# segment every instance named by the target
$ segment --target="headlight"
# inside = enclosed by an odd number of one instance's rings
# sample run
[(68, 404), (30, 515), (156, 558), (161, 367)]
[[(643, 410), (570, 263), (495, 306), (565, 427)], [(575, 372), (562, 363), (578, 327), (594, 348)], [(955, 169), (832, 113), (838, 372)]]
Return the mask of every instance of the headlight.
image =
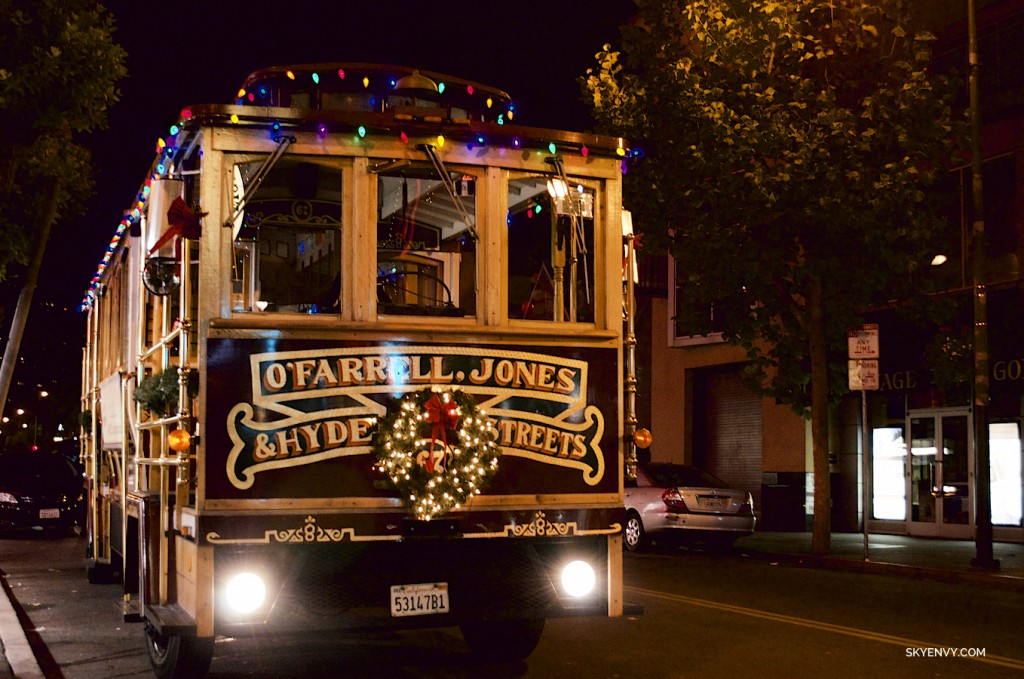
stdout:
[(262, 579), (253, 573), (245, 572), (235, 576), (228, 581), (225, 593), (225, 602), (234, 613), (245, 614), (251, 613), (261, 607), (266, 597), (266, 588)]
[(581, 560), (576, 560), (565, 566), (562, 572), (561, 581), (563, 590), (571, 597), (582, 597), (591, 593), (596, 585), (596, 575), (591, 565)]
[(0, 492), (0, 503), (14, 504), (18, 504), (18, 501), (16, 497), (10, 493), (6, 492)]

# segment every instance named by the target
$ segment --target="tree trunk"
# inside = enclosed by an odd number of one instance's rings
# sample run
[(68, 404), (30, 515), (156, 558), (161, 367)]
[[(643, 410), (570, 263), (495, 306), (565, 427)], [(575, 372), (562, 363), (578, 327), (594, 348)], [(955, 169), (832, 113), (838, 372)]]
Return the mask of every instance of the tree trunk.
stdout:
[(813, 554), (826, 554), (830, 551), (831, 527), (831, 500), (828, 446), (829, 442), (828, 409), (828, 364), (823, 304), (822, 281), (820, 275), (813, 274), (809, 283), (808, 314), (809, 320), (808, 333), (811, 373), (811, 429), (814, 482), (814, 499), (813, 528), (811, 548)]
[(0, 367), (0, 418), (3, 415), (28, 316), (52, 225), (56, 218), (58, 193), (60, 188), (60, 180), (52, 177), (44, 188), (44, 196), (43, 209), (33, 231), (37, 237), (36, 249), (27, 271), (25, 280), (11, 325), (9, 338)]

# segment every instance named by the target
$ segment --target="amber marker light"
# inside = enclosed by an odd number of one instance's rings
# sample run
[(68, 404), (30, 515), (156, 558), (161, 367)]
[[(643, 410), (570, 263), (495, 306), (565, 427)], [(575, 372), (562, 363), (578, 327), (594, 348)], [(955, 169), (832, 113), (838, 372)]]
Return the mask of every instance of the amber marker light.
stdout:
[(168, 439), (168, 445), (173, 450), (180, 453), (189, 450), (191, 443), (191, 435), (185, 430), (181, 429), (177, 429), (170, 432)]

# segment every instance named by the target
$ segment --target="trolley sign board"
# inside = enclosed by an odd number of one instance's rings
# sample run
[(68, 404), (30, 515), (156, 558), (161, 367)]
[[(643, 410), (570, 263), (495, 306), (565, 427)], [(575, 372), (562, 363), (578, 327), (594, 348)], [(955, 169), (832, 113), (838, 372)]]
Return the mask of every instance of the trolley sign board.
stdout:
[(849, 386), (850, 391), (856, 391), (877, 390), (880, 388), (879, 379), (879, 361), (876, 359), (849, 359), (848, 364)]
[(865, 324), (857, 328), (851, 328), (848, 332), (848, 357), (851, 359), (879, 359), (879, 347), (878, 324)]

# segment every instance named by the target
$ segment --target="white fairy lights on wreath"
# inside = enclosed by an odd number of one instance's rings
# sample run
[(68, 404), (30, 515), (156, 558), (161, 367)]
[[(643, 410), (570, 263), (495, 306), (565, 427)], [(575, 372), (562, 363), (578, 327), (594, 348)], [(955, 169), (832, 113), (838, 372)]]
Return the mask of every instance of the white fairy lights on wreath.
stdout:
[(481, 488), (497, 470), (500, 451), (496, 443), (493, 422), (478, 407), (473, 398), (460, 390), (442, 390), (435, 388), (417, 391), (403, 397), (398, 408), (380, 421), (374, 443), (377, 470), (387, 474), (419, 520), (427, 520), (459, 508), (472, 496), (480, 493)]

